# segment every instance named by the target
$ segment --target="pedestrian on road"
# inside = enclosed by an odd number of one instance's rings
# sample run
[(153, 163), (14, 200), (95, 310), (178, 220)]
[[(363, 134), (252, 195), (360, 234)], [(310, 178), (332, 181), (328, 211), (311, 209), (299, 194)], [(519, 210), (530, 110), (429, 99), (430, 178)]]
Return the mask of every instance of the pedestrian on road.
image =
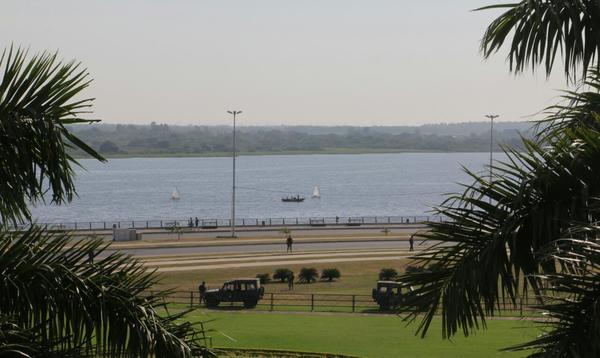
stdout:
[(410, 247), (409, 246), (409, 251), (414, 251), (414, 234), (412, 234), (409, 239), (409, 243)]
[(199, 225), (199, 221), (198, 217), (195, 217), (195, 227), (198, 227)]
[(339, 216), (336, 216), (335, 219), (337, 225), (339, 222)]
[(205, 299), (205, 295), (206, 289), (205, 281), (202, 281), (198, 288), (199, 292), (199, 296), (200, 304), (202, 304), (203, 303)]
[(287, 279), (288, 284), (288, 288), (289, 290), (293, 290), (294, 286), (294, 275), (291, 271)]
[(286, 245), (287, 247), (286, 252), (292, 253), (292, 250), (293, 240), (291, 236), (292, 235), (288, 235), (287, 239), (286, 240)]

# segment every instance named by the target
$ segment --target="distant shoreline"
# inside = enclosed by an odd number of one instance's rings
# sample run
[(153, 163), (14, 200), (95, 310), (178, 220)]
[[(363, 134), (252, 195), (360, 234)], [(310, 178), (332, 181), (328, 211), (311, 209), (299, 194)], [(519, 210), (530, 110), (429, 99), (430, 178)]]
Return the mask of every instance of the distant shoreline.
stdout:
[[(410, 153), (489, 153), (489, 151), (475, 151), (471, 150), (459, 151), (418, 150), (394, 150), (384, 149), (380, 150), (374, 149), (364, 149), (341, 148), (335, 149), (308, 151), (284, 151), (238, 152), (238, 156), (264, 156), (287, 155), (318, 155), (359, 154), (387, 154)], [(207, 152), (205, 153), (100, 153), (105, 157), (111, 159), (140, 158), (197, 158), (226, 157), (231, 157), (231, 152)], [(77, 153), (72, 156), (77, 159), (87, 159), (92, 157), (85, 155), (81, 155)], [(497, 153), (502, 151), (493, 151)]]

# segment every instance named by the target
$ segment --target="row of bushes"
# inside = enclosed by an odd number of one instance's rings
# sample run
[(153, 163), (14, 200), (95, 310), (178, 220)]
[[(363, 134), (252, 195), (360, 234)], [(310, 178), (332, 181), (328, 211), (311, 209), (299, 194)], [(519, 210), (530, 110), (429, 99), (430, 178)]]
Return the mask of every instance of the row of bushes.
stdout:
[[(298, 275), (297, 281), (301, 283), (311, 283), (315, 282), (320, 278), (316, 268), (309, 268), (303, 267), (300, 271)], [(272, 279), (283, 283), (288, 281), (289, 277), (295, 276), (292, 270), (285, 268), (280, 268), (275, 270)], [(341, 274), (339, 270), (335, 268), (327, 268), (322, 270), (320, 277), (321, 280), (331, 282), (341, 277)], [(262, 273), (255, 276), (260, 279), (261, 284), (265, 284), (271, 282), (271, 277), (269, 273)]]

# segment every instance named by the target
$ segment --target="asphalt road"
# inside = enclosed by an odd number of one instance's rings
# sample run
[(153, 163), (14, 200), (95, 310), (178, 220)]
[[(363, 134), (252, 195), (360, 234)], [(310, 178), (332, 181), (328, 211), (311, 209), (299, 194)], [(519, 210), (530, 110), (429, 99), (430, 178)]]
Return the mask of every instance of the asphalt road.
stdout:
[[(280, 253), (286, 251), (285, 244), (261, 244), (245, 245), (240, 245), (208, 246), (186, 247), (143, 248), (137, 249), (124, 249), (120, 251), (136, 256), (155, 256), (204, 254), (235, 253)], [(364, 249), (409, 249), (409, 244), (407, 240), (389, 240), (387, 241), (362, 241), (340, 242), (308, 243), (295, 243), (293, 247), (295, 251), (324, 251), (341, 250)], [(419, 241), (415, 241), (415, 249), (418, 249)]]

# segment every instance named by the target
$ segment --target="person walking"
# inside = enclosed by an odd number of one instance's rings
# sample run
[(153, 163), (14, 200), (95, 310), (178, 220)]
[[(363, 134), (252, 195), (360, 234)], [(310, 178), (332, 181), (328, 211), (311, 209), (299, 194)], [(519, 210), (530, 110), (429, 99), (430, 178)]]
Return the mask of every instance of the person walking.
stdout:
[(291, 236), (292, 235), (288, 235), (288, 236), (286, 240), (286, 248), (287, 246), (286, 252), (292, 253), (292, 250), (293, 240)]
[(206, 292), (206, 288), (205, 281), (202, 281), (198, 288), (199, 292), (199, 299), (201, 305), (204, 301), (204, 297)]
[(288, 285), (288, 289), (291, 290), (293, 290), (294, 286), (294, 275), (291, 271), (287, 278)]
[(414, 234), (412, 234), (409, 239), (409, 251), (414, 251)]

